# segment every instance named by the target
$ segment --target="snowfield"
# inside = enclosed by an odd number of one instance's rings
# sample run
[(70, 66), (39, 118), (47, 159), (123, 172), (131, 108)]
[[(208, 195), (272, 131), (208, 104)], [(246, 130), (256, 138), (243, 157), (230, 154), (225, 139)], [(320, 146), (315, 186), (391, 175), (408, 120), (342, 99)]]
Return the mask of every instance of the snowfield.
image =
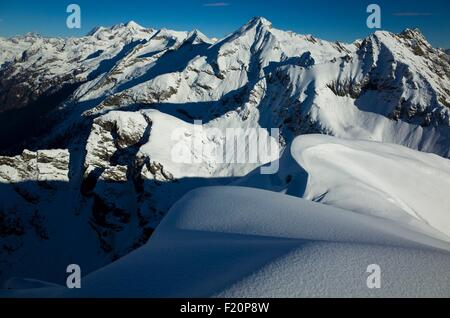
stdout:
[(336, 138), (324, 136), (313, 136), (295, 139), (292, 148), (292, 153), (298, 164), (304, 168), (310, 176), (310, 180), (303, 198), (316, 201), (354, 211), (391, 219), (398, 219), (405, 223), (413, 225), (428, 225), (446, 235), (446, 240), (450, 237), (450, 161), (436, 155), (418, 152), (398, 145), (384, 144), (362, 141), (337, 140)]
[[(2, 292), (1, 296), (114, 297), (340, 297), (418, 297), (449, 297), (450, 244), (413, 231), (409, 228), (376, 217), (364, 215), (280, 194), (256, 189), (233, 187), (212, 187), (193, 191), (176, 204), (147, 245), (116, 262), (83, 278), (82, 290), (70, 291), (64, 288), (44, 288), (31, 290)], [(382, 289), (368, 289), (366, 269), (372, 264), (378, 264), (382, 270)], [(10, 289), (21, 282), (17, 281), (10, 284)]]
[(402, 146), (362, 140), (348, 140), (322, 135), (305, 135), (295, 139), (289, 149), (287, 149), (280, 160), (280, 172), (275, 176), (263, 176), (256, 171), (235, 184), (276, 191), (356, 212), (385, 218), (412, 226), (417, 229), (446, 240), (450, 240), (450, 161), (439, 156), (416, 151)]
[[(417, 297), (450, 297), (450, 236), (448, 231), (450, 204), (444, 193), (448, 190), (450, 161), (434, 155), (421, 153), (399, 146), (372, 142), (343, 140), (326, 136), (313, 135), (295, 138), (290, 153), (286, 152), (281, 161), (282, 170), (275, 176), (250, 175), (241, 183), (249, 185), (254, 181), (268, 190), (234, 186), (202, 188), (192, 191), (175, 204), (147, 244), (129, 255), (83, 278), (82, 289), (74, 291), (41, 283), (17, 279), (9, 281), (6, 286), (14, 290), (0, 293), (0, 296), (55, 297)], [(381, 266), (381, 289), (367, 288), (367, 267), (373, 264)], [(39, 286), (34, 289), (23, 289), (23, 286)], [(288, 182), (282, 181), (288, 173)]]

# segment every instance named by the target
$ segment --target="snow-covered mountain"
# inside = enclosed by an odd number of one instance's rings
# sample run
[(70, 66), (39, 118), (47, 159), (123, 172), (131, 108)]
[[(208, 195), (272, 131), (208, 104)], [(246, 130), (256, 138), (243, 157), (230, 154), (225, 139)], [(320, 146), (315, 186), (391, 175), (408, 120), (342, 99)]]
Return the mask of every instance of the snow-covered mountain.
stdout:
[[(449, 201), (445, 194), (449, 187), (450, 162), (440, 157), (415, 151), (396, 145), (388, 145), (375, 142), (343, 140), (323, 135), (297, 137), (283, 159), (283, 171), (274, 177), (251, 175), (243, 180), (245, 186), (207, 187), (192, 191), (175, 204), (147, 244), (114, 263), (86, 276), (81, 290), (72, 290), (46, 282), (14, 278), (7, 282), (8, 291), (0, 292), (0, 296), (15, 297), (300, 297), (448, 297), (450, 284), (448, 269), (450, 265)], [(380, 264), (382, 271), (382, 289), (367, 289), (365, 271), (369, 264)], [(312, 202), (298, 197), (307, 197), (324, 191), (320, 198)], [(403, 172), (412, 168), (418, 168), (415, 174)], [(361, 174), (361, 167), (373, 167), (374, 171), (367, 169)], [(402, 181), (399, 175), (410, 179)], [(254, 189), (255, 185), (266, 189)]]
[[(301, 35), (276, 29), (265, 18), (255, 18), (222, 40), (212, 40), (197, 30), (187, 32), (148, 29), (131, 22), (107, 28), (98, 27), (82, 38), (44, 38), (33, 34), (0, 40), (0, 154), (0, 195), (2, 199), (0, 207), (0, 282), (12, 276), (31, 277), (54, 282), (63, 282), (67, 264), (75, 262), (87, 273), (106, 265), (146, 243), (168, 210), (188, 191), (201, 186), (231, 184), (263, 165), (277, 159), (280, 154), (264, 151), (260, 154), (258, 163), (223, 163), (218, 156), (226, 141), (214, 135), (204, 134), (201, 138), (202, 149), (190, 148), (191, 155), (200, 160), (195, 164), (176, 164), (171, 156), (174, 148), (173, 131), (183, 129), (184, 133), (176, 142), (189, 148), (192, 143), (192, 132), (200, 126), (193, 121), (202, 120), (202, 129), (213, 128), (223, 132), (228, 128), (279, 128), (282, 135), (274, 141), (286, 150), (298, 135), (315, 133), (344, 138), (395, 144), (446, 158), (450, 157), (450, 57), (441, 50), (433, 48), (418, 30), (406, 30), (399, 34), (381, 31), (350, 44), (324, 41), (309, 35)], [(347, 208), (346, 193), (329, 194), (319, 193), (332, 181), (319, 178), (318, 183), (307, 199)], [(389, 213), (414, 213), (400, 194), (401, 183), (390, 190), (392, 197)], [(433, 227), (447, 235), (448, 222)], [(374, 185), (372, 190), (378, 194), (380, 185)], [(420, 219), (429, 220), (419, 211)]]

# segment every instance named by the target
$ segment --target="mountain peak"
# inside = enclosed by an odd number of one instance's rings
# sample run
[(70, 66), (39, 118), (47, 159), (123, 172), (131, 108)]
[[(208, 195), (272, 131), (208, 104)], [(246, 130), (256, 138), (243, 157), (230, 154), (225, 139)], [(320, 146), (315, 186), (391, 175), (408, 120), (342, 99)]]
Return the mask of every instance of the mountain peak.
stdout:
[(249, 27), (254, 27), (261, 26), (272, 27), (272, 23), (268, 20), (263, 17), (254, 17), (244, 26)]
[(131, 20), (126, 23), (121, 23), (114, 25), (109, 29), (113, 30), (117, 30), (126, 28), (127, 29), (136, 31), (145, 29), (144, 27), (135, 22), (136, 21)]
[(420, 29), (416, 28), (410, 29), (412, 28), (408, 28), (406, 29), (399, 34), (405, 37), (410, 39), (419, 38), (424, 38), (424, 36)]
[(122, 23), (116, 24), (110, 27), (106, 27), (102, 26), (95, 27), (86, 35), (91, 36), (92, 36), (103, 31), (111, 31), (120, 30), (126, 28), (126, 29), (136, 31), (145, 30), (145, 28), (134, 21), (132, 20), (126, 23)]
[(191, 43), (194, 44), (211, 42), (211, 40), (205, 35), (200, 31), (197, 29), (195, 29), (189, 33), (185, 42)]
[(96, 33), (100, 31), (105, 30), (105, 28), (100, 26), (101, 27), (94, 27), (91, 31), (87, 33), (87, 36), (92, 36), (96, 34)]
[(127, 22), (125, 26), (129, 28), (136, 29), (143, 29), (145, 28), (134, 21), (132, 20), (128, 22)]

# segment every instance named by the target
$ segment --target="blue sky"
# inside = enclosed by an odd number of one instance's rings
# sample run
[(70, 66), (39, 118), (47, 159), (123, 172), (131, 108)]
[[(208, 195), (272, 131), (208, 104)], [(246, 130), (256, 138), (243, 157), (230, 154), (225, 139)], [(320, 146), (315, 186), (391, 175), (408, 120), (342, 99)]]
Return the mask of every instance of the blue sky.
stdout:
[[(28, 0), (0, 0), (0, 36), (7, 36), (35, 32), (48, 36), (77, 36), (85, 34), (98, 25), (108, 26), (122, 22), (133, 20), (144, 26), (156, 28), (164, 27), (179, 30), (190, 30), (197, 28), (209, 36), (222, 37), (235, 30), (255, 16), (263, 16), (272, 21), (275, 27), (305, 34), (311, 34), (324, 39), (350, 42), (357, 38), (361, 38), (372, 32), (366, 25), (367, 14), (365, 9), (369, 3), (378, 3), (382, 9), (382, 29), (398, 32), (408, 27), (419, 27), (433, 45), (450, 49), (450, 1), (446, 0), (373, 0), (369, 1), (353, 0), (331, 1), (319, 0), (266, 0), (262, 1), (252, 0), (137, 0), (110, 1), (100, 0), (95, 1), (79, 0), (66, 1), (56, 0), (44, 0), (32, 2)], [(82, 30), (71, 30), (65, 27), (65, 21), (67, 17), (66, 6), (71, 3), (80, 4), (82, 11)]]

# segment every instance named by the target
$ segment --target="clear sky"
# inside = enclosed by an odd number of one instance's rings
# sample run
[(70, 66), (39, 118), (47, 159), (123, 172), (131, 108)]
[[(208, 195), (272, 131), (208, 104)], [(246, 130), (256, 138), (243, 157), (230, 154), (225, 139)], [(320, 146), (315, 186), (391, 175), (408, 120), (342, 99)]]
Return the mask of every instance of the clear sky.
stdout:
[[(77, 36), (86, 34), (95, 26), (109, 26), (122, 22), (133, 20), (146, 27), (160, 28), (164, 27), (177, 30), (190, 30), (197, 28), (210, 37), (222, 37), (232, 32), (255, 16), (262, 16), (272, 21), (275, 27), (305, 34), (312, 34), (317, 37), (329, 40), (338, 40), (348, 42), (364, 37), (374, 31), (367, 28), (366, 23), (367, 16), (366, 9), (369, 3), (378, 3), (382, 9), (382, 29), (398, 32), (408, 27), (419, 27), (433, 45), (450, 49), (450, 0), (344, 0), (340, 1), (324, 0), (176, 0), (76, 0), (69, 1), (57, 0), (30, 1), (26, 0), (0, 0), (0, 36), (9, 36), (31, 32), (36, 32), (46, 36)], [(65, 22), (67, 17), (66, 8), (69, 3), (80, 4), (82, 11), (82, 27), (79, 31), (67, 29)]]

